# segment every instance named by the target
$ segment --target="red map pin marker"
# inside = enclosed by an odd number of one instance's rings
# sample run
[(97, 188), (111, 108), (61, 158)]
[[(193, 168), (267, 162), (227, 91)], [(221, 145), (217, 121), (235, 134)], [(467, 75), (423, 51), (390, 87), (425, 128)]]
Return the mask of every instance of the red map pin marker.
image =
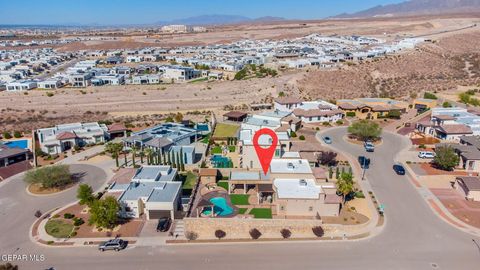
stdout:
[[(253, 143), (255, 149), (262, 168), (265, 175), (268, 173), (269, 167), (274, 155), (276, 147), (278, 143), (278, 138), (276, 134), (273, 130), (265, 128), (259, 130), (254, 134)], [(267, 148), (263, 148), (259, 143), (259, 138), (263, 135), (267, 135), (271, 137), (271, 141), (272, 141), (271, 145)]]

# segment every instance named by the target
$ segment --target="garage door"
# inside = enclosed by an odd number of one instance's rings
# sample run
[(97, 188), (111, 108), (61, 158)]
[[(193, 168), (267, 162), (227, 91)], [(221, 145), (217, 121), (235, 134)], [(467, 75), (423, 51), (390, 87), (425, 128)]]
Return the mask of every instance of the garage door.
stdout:
[(166, 210), (149, 210), (149, 219), (159, 219), (163, 217), (171, 217), (170, 211)]

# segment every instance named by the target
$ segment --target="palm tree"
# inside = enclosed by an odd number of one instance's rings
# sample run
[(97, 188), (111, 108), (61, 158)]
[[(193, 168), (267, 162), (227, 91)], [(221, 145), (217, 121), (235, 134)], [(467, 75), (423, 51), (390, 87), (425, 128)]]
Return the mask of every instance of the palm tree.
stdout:
[[(152, 163), (152, 156), (153, 150), (150, 148), (146, 148), (144, 151), (145, 156), (146, 154), (147, 160), (147, 165), (151, 165)], [(143, 164), (143, 161), (142, 162)]]
[(144, 159), (145, 153), (143, 148), (141, 148), (139, 153), (141, 164), (145, 163), (144, 162)]
[(136, 153), (136, 147), (132, 147), (132, 166), (135, 167), (136, 165), (135, 159)]
[(110, 142), (105, 145), (105, 150), (106, 152), (111, 154), (112, 158), (114, 158), (116, 161), (116, 166), (119, 167), (119, 159), (118, 161), (119, 156), (123, 149), (123, 144), (119, 143), (116, 143)]

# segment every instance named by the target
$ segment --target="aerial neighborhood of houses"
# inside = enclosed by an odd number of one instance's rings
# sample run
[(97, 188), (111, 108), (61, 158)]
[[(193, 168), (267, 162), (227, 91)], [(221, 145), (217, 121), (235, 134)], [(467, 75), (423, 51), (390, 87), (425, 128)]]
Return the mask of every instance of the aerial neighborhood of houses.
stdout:
[[(195, 80), (220, 80), (233, 79), (235, 74), (249, 65), (264, 66), (277, 69), (299, 69), (307, 67), (330, 68), (347, 61), (360, 61), (381, 57), (401, 51), (414, 48), (418, 44), (426, 40), (418, 38), (407, 38), (391, 43), (378, 39), (359, 36), (323, 36), (316, 33), (305, 37), (286, 40), (244, 40), (222, 45), (216, 45), (163, 48), (150, 47), (139, 49), (125, 49), (88, 51), (80, 50), (73, 53), (60, 52), (50, 48), (38, 48), (34, 45), (62, 44), (78, 41), (95, 42), (94, 38), (81, 38), (44, 41), (40, 44), (19, 44), (23, 46), (30, 46), (30, 49), (16, 50), (9, 49), (13, 44), (0, 41), (0, 46), (5, 47), (0, 52), (0, 90), (21, 91), (36, 89), (56, 89), (64, 87), (81, 88), (92, 86), (115, 85), (138, 85), (183, 82)], [(192, 28), (182, 25), (164, 26), (166, 32), (172, 31), (177, 32), (202, 31), (201, 27)], [(101, 37), (102, 41), (109, 39)]]
[[(450, 217), (460, 220), (465, 226), (480, 227), (479, 219), (474, 216), (480, 208), (480, 112), (458, 104), (441, 105), (431, 92), (422, 98), (354, 97), (335, 100), (307, 99), (277, 91), (277, 96), (262, 103), (255, 103), (243, 109), (222, 109), (194, 118), (172, 117), (137, 125), (120, 121), (94, 121), (58, 124), (35, 129), (29, 134), (3, 133), (0, 143), (0, 179), (5, 179), (26, 171), (29, 193), (54, 193), (74, 185), (51, 186), (30, 180), (36, 175), (56, 177), (67, 165), (70, 169), (95, 167), (106, 172), (105, 184), (93, 195), (92, 186), (80, 184), (77, 203), (66, 205), (47, 213), (38, 213), (32, 238), (41, 243), (53, 245), (88, 243), (84, 238), (97, 238), (103, 241), (115, 234), (119, 237), (131, 239), (141, 246), (141, 238), (156, 237), (165, 243), (186, 243), (198, 240), (206, 241), (274, 239), (355, 239), (384, 224), (384, 212), (389, 211), (366, 182), (377, 151), (406, 144), (392, 168), (383, 168), (383, 173), (394, 180), (415, 178), (415, 184), (429, 189), (435, 201), (442, 204)], [(0, 90), (6, 90), (5, 95), (19, 95), (11, 92), (96, 87), (99, 92), (102, 86), (135, 88), (139, 85), (180, 84), (198, 81), (231, 80), (253, 68), (260, 67), (268, 72), (307, 68), (324, 69), (339, 67), (345, 63), (365, 61), (412, 49), (426, 40), (419, 38), (406, 38), (391, 42), (367, 37), (311, 34), (300, 38), (273, 40), (243, 40), (220, 45), (187, 46), (170, 48), (152, 47), (134, 49), (88, 50), (66, 53), (38, 45), (70, 43), (74, 40), (95, 41), (95, 38), (55, 39), (42, 41), (37, 44), (0, 42)], [(181, 25), (167, 25), (160, 30), (165, 33), (206, 32), (206, 28)], [(271, 157), (265, 170), (259, 148), (271, 148)], [(113, 206), (114, 218), (106, 220), (100, 211)], [(60, 224), (72, 227), (64, 234), (49, 228)], [(340, 149), (347, 144), (361, 154), (352, 158), (352, 154)], [(15, 46), (31, 46), (27, 49), (15, 50)], [(461, 208), (467, 201), (469, 208)], [(435, 177), (442, 178), (432, 184)]]

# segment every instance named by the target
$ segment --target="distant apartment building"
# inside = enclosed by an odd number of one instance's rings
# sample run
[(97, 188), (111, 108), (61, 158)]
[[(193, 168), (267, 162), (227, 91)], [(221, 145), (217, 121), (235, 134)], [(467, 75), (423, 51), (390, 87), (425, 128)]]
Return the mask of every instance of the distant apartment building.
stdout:
[(58, 154), (71, 149), (77, 146), (82, 147), (88, 144), (104, 143), (109, 137), (108, 129), (106, 125), (93, 122), (91, 123), (77, 123), (58, 125), (53, 127), (40, 129), (36, 130), (36, 135), (42, 151), (48, 154)]
[(166, 25), (160, 28), (162, 32), (175, 33), (183, 33), (192, 32), (192, 28), (191, 26), (183, 25)]

